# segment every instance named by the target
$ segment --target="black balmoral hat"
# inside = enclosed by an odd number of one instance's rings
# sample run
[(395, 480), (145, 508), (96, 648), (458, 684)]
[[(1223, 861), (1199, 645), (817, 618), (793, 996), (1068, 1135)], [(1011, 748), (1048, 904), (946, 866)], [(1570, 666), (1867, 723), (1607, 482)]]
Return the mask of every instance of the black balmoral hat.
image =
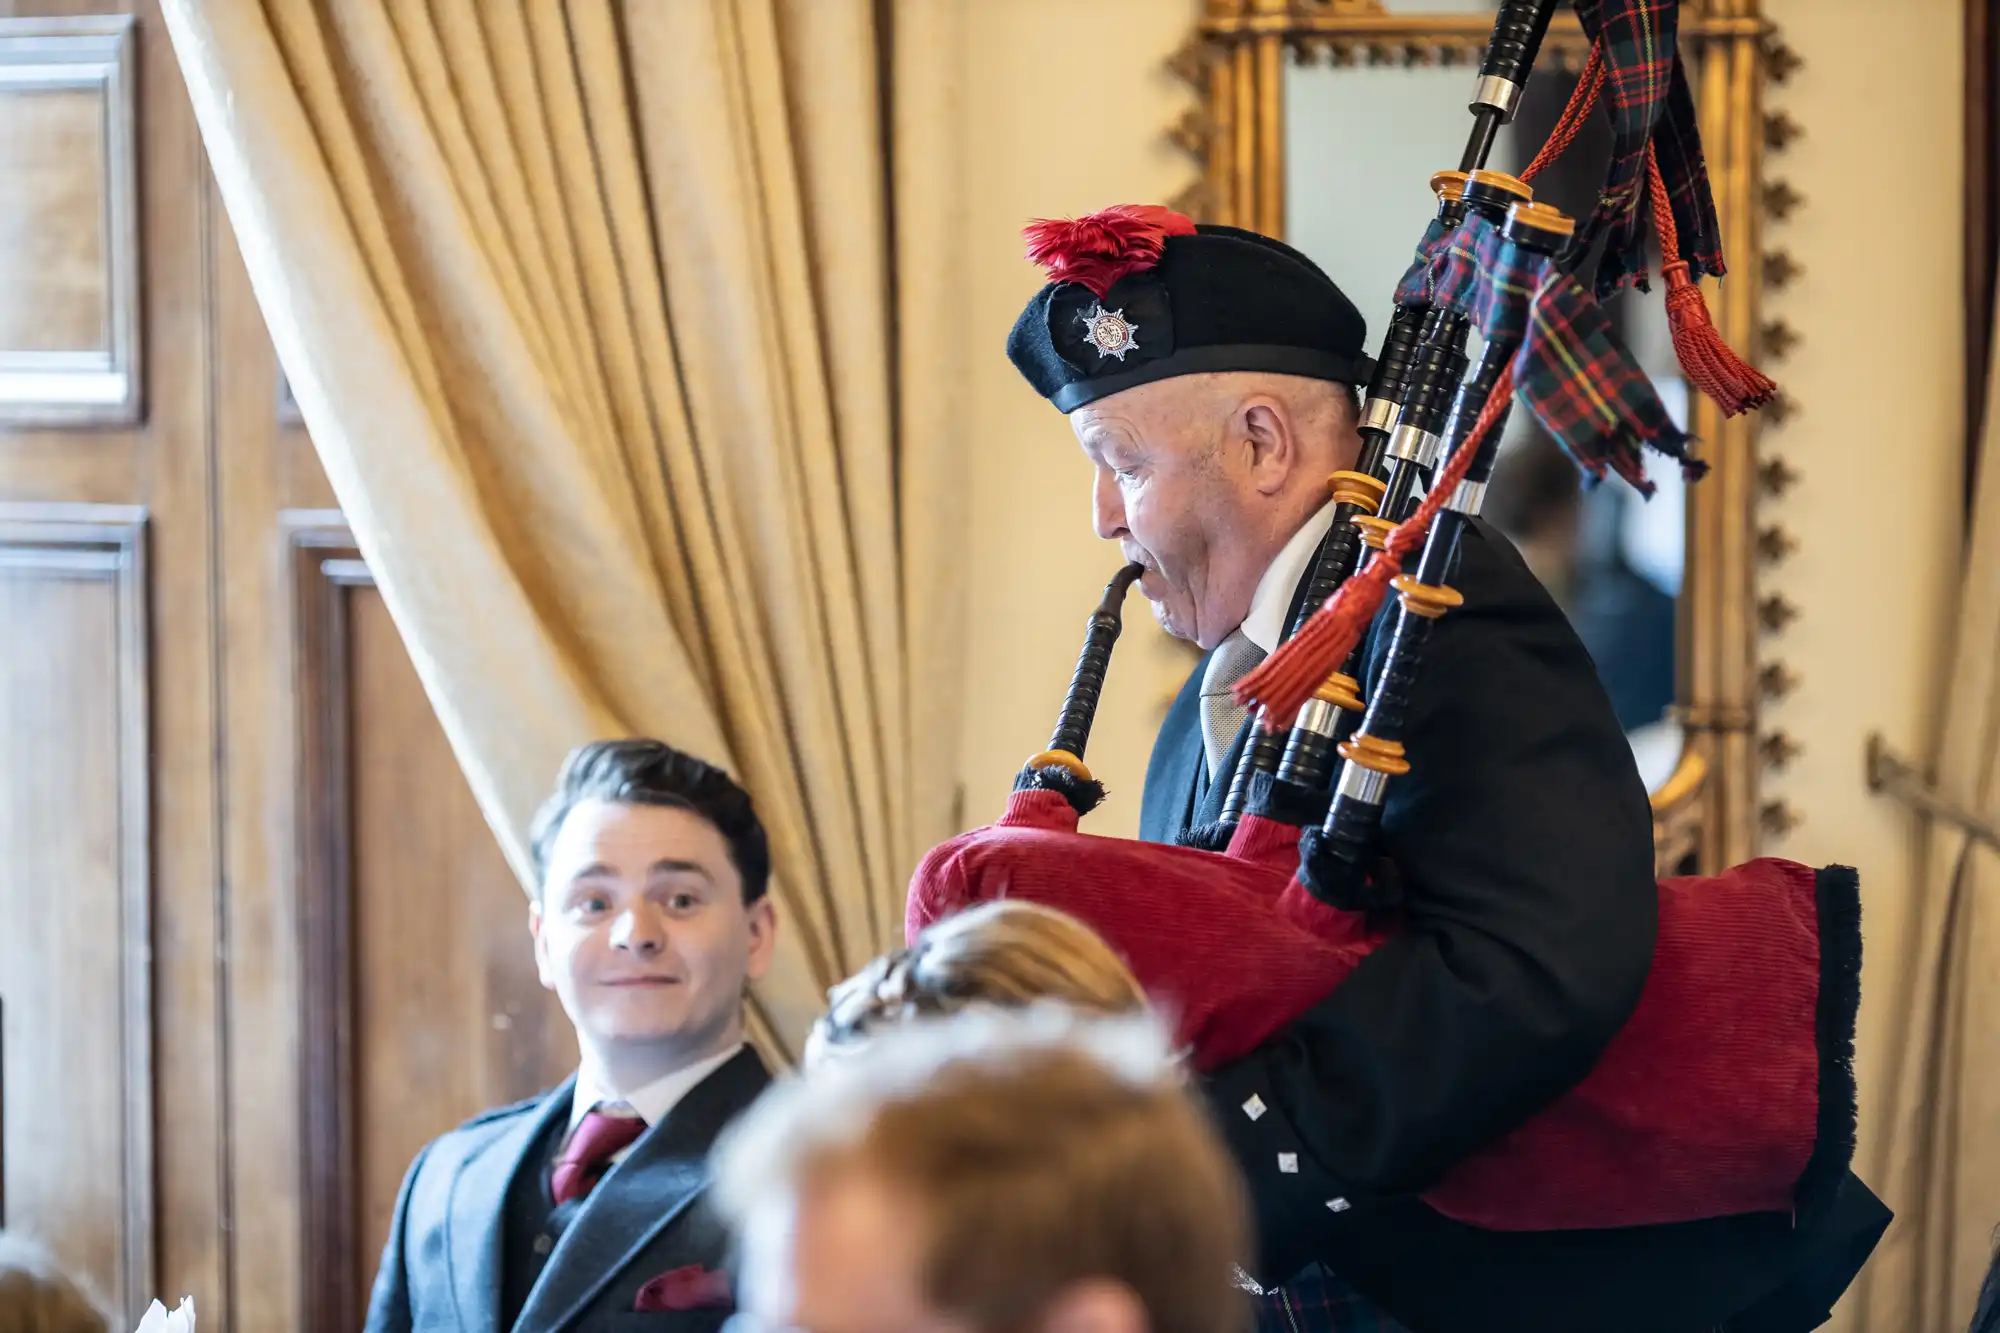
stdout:
[(1033, 386), (1064, 412), (1139, 385), (1185, 374), (1228, 371), (1267, 371), (1360, 385), (1367, 384), (1373, 365), (1365, 355), (1366, 325), (1357, 308), (1316, 264), (1280, 241), (1236, 228), (1195, 224), (1176, 212), (1154, 205), (1119, 205), (1076, 220), (1037, 220), (1024, 229), (1030, 259), (1043, 267), (1051, 279), (1028, 304), (1009, 335), (1008, 356)]

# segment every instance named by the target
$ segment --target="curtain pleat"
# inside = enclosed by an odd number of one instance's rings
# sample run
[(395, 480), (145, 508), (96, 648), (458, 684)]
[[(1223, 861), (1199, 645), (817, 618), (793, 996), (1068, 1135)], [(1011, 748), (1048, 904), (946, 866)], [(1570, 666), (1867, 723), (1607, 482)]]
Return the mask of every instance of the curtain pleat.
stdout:
[(956, 345), (921, 324), (962, 284), (954, 251), (953, 100), (935, 54), (957, 34), (959, 0), (165, 0), (166, 17), (256, 293), (335, 491), (484, 812), (525, 880), (525, 826), (569, 747), (602, 735), (649, 734), (729, 766), (753, 793), (771, 836), (781, 917), (779, 966), (755, 999), (755, 1029), (766, 1047), (795, 1047), (830, 984), (900, 937), (902, 888), (918, 854), (952, 831), (948, 781), (959, 677), (954, 505), (927, 491), (946, 482)]
[[(2000, 951), (2000, 883), (1993, 852), (1947, 821), (1928, 820), (1903, 931), (1904, 950), (1867, 959), (1865, 985), (1892, 996), (1891, 1011), (1901, 1018), (1899, 1038), (1880, 1062), (1874, 1097), (1862, 1105), (1867, 1151), (1861, 1171), (1898, 1215), (1855, 1289), (1856, 1327), (1872, 1333), (1961, 1333), (1969, 1325), (2000, 1223)], [(1939, 794), (1989, 820), (2000, 820), (2000, 539), (2000, 418), (1992, 389), (2000, 383), (2000, 340), (1993, 340), (1980, 453), (1939, 730), (1932, 747), (1934, 781)]]

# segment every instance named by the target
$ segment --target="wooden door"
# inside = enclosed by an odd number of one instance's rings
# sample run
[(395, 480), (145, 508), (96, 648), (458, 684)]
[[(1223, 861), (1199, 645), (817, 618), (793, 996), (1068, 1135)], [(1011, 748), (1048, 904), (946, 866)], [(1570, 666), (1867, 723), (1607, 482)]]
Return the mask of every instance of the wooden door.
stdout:
[(575, 1038), (557, 1002), (538, 985), (527, 927), (528, 903), (481, 817), (368, 569), (336, 515), (294, 511), (282, 514), (292, 587), (292, 695), (298, 715), (299, 974), (303, 1107), (301, 1216), (306, 1253), (321, 1261), (304, 1275), (302, 1329), (334, 1331), (358, 1328), (404, 1172), (422, 1144), (481, 1109), (534, 1096), (563, 1079), (576, 1063)]

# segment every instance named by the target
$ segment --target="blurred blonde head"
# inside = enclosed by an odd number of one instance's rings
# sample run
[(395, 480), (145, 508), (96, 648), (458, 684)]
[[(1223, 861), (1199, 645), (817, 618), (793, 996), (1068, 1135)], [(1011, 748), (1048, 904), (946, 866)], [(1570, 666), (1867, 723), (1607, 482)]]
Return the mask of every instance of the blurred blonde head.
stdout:
[(884, 955), (829, 992), (829, 1012), (817, 1023), (805, 1049), (808, 1064), (859, 1046), (875, 1031), (921, 1017), (948, 1015), (973, 1006), (1019, 1009), (1041, 1000), (1055, 1000), (1084, 1011), (1110, 1015), (1142, 1012), (1148, 1005), (1143, 989), (1117, 953), (1085, 924), (1055, 909), (1017, 899), (984, 903), (933, 923), (908, 947)]

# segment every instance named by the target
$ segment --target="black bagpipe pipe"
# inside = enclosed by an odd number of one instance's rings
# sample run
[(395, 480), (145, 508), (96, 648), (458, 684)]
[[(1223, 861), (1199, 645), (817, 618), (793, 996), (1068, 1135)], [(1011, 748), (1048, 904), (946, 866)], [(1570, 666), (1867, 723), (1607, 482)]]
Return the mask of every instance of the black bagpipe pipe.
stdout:
[[(1362, 403), (1358, 431), (1362, 442), (1355, 467), (1329, 478), (1336, 513), (1311, 565), (1307, 590), (1287, 637), (1357, 569), (1365, 535), (1379, 541), (1383, 530), (1366, 520), (1400, 521), (1418, 484), (1436, 463), (1442, 412), (1464, 370), (1468, 322), (1456, 312), (1435, 310), (1418, 301), (1398, 301)], [(1507, 0), (1498, 11), (1470, 106), (1474, 122), (1457, 170), (1436, 173), (1431, 184), (1439, 203), (1431, 231), (1438, 237), (1452, 232), (1471, 208), (1485, 212), (1498, 223), (1511, 203), (1533, 194), (1512, 176), (1484, 171), (1499, 128), (1513, 117), (1559, 0)], [(1262, 708), (1254, 717), (1250, 741), (1236, 769), (1216, 827), (1192, 830), (1184, 841), (1193, 846), (1224, 847), (1245, 808), (1256, 774), (1275, 772), (1289, 755), (1293, 772), (1309, 785), (1333, 738), (1335, 719), (1360, 707), (1352, 675), (1344, 671), (1325, 681), (1306, 722), (1286, 732), (1274, 726)]]
[(1102, 801), (1105, 792), (1083, 759), (1115, 644), (1122, 630), (1122, 604), (1130, 588), (1144, 573), (1144, 566), (1135, 562), (1123, 566), (1106, 586), (1099, 604), (1089, 617), (1085, 640), (1047, 749), (1030, 758), (1016, 780), (1016, 790), (1050, 790), (1060, 794), (1080, 818)]
[[(1333, 474), (1335, 515), (1309, 572), (1307, 588), (1286, 635), (1289, 640), (1355, 571), (1362, 549), (1381, 550), (1389, 531), (1415, 508), (1417, 486), (1431, 479), (1444, 447), (1448, 418), (1473, 384), (1460, 384), (1471, 322), (1463, 313), (1399, 302), (1361, 416), (1362, 445), (1355, 472)], [(1307, 800), (1326, 784), (1336, 747), (1346, 742), (1364, 707), (1357, 682), (1359, 645), (1347, 661), (1316, 688), (1287, 733), (1273, 724), (1269, 711), (1260, 707), (1216, 826), (1193, 829), (1182, 840), (1191, 846), (1226, 848), (1261, 773), (1268, 773)], [(1532, 202), (1532, 191), (1515, 177), (1477, 167), (1471, 171), (1439, 172), (1431, 182), (1439, 201), (1435, 229), (1447, 235), (1470, 213), (1502, 226), (1516, 205)], [(1466, 154), (1490, 144), (1491, 134), (1477, 126)], [(1476, 403), (1483, 403), (1497, 381), (1497, 371), (1477, 391)], [(1480, 86), (1513, 86), (1485, 73)], [(1408, 348), (1392, 347), (1401, 326)], [(1497, 107), (1481, 106), (1486, 115), (1500, 114)], [(1401, 370), (1383, 370), (1397, 361), (1405, 362)]]
[[(1308, 588), (1287, 637), (1360, 565), (1363, 535), (1381, 532), (1355, 518), (1399, 517), (1419, 476), (1437, 461), (1434, 414), (1463, 369), (1466, 327), (1460, 318), (1412, 300), (1396, 303), (1362, 406), (1358, 428), (1363, 443), (1353, 468), (1330, 477), (1335, 518), (1313, 559)], [(1469, 206), (1487, 206), (1493, 199), (1484, 189), (1470, 199), (1464, 191), (1468, 177), (1485, 167), (1501, 125), (1512, 119), (1557, 7), (1552, 0), (1513, 0), (1500, 6), (1472, 96), (1472, 128), (1456, 171), (1437, 173), (1430, 183), (1439, 200), (1433, 231), (1442, 235), (1459, 225)], [(1289, 755), (1306, 764), (1321, 750), (1322, 733), (1294, 726), (1290, 739), (1259, 710), (1215, 829), (1195, 829), (1185, 841), (1192, 847), (1224, 845), (1242, 815), (1257, 773), (1273, 773)], [(1331, 725), (1338, 713), (1360, 708), (1352, 677), (1342, 674), (1327, 680), (1311, 714), (1314, 725)]]
[[(1370, 871), (1387, 783), (1408, 767), (1400, 740), (1411, 686), (1434, 622), (1462, 601), (1446, 581), (1454, 565), (1466, 521), (1478, 513), (1498, 449), (1508, 406), (1506, 387), (1520, 339), (1496, 336), (1487, 341), (1475, 372), (1458, 387), (1441, 430), (1447, 456), (1469, 452), (1463, 476), (1430, 524), (1415, 573), (1395, 580), (1399, 609), (1382, 666), (1352, 735), (1342, 735), (1340, 723), (1358, 715), (1350, 703), (1342, 715), (1331, 715), (1324, 706), (1308, 715), (1310, 706), (1324, 703), (1324, 688), (1303, 708), (1273, 786), (1308, 791), (1320, 790), (1330, 770), (1330, 753), (1336, 748), (1344, 763), (1321, 831), (1304, 834), (1301, 845), (1301, 879), (1319, 898), (1337, 907), (1362, 908), (1379, 905)], [(1556, 210), (1531, 204), (1515, 204), (1507, 215), (1503, 236), (1517, 246), (1552, 258), (1573, 233), (1573, 223)], [(1352, 679), (1362, 648), (1357, 644), (1337, 681)]]
[[(1464, 528), (1478, 506), (1515, 390), (1541, 416), (1529, 343), (1555, 326), (1586, 330), (1603, 325), (1591, 297), (1552, 258), (1574, 227), (1561, 213), (1532, 203), (1522, 183), (1479, 167), (1524, 84), (1556, 0), (1508, 0), (1480, 77), (1465, 175), (1441, 177), (1441, 207), (1419, 265), (1458, 245), (1456, 285), (1430, 305), (1407, 280), (1363, 409), (1360, 478), (1336, 477), (1336, 518), (1311, 573), (1313, 591), (1286, 644), (1239, 685), (1239, 697), (1263, 705), (1266, 737), (1287, 734), (1283, 748), (1265, 745), (1223, 849), (1087, 836), (1077, 826), (1101, 793), (1080, 761), (1132, 569), (1120, 571), (1095, 615), (1052, 747), (1027, 762), (1001, 819), (934, 848), (912, 876), (906, 933), (979, 901), (1005, 896), (1039, 901), (1083, 919), (1120, 951), (1150, 995), (1170, 1013), (1197, 1069), (1215, 1070), (1261, 1046), (1334, 991), (1366, 955), (1404, 929), (1396, 886), (1375, 883), (1383, 799), (1411, 762), (1401, 749), (1405, 716), (1435, 623), (1460, 600), (1448, 583)], [(1853, 1149), (1852, 1037), (1858, 996), (1858, 889), (1852, 873), (1763, 858), (1712, 876), (1661, 880), (1654, 962), (1636, 1008), (1586, 1077), (1520, 1127), (1463, 1159), (1423, 1196), (1434, 1210), (1498, 1232), (1614, 1228), (1807, 1209), (1846, 1174)], [(1391, 583), (1398, 594), (1372, 681), (1357, 683), (1361, 641)], [(1678, 453), (1658, 400), (1618, 419), (1616, 430)], [(1486, 341), (1476, 368), (1461, 381), (1467, 336), (1476, 320)], [(1353, 572), (1362, 544), (1374, 550), (1365, 572)], [(1334, 744), (1343, 763), (1328, 794)]]

